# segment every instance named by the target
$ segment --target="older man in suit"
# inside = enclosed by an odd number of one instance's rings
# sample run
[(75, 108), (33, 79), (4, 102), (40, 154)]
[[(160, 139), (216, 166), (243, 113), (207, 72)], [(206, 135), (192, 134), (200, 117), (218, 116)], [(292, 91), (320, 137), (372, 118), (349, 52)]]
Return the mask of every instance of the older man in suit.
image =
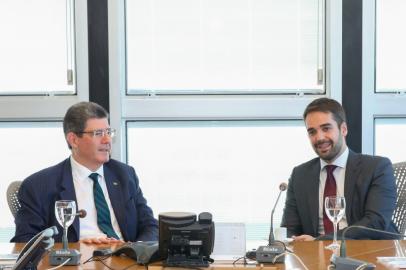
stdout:
[[(26, 242), (39, 232), (50, 226), (57, 225), (62, 232), (55, 216), (55, 200), (74, 200), (77, 204), (77, 208), (86, 210), (87, 216), (80, 220), (76, 218), (68, 231), (68, 240), (73, 242), (80, 241), (95, 244), (121, 242), (119, 241), (158, 240), (158, 226), (140, 188), (138, 179), (134, 169), (125, 164), (110, 158), (113, 136), (116, 131), (109, 126), (108, 114), (102, 107), (95, 103), (89, 102), (81, 102), (69, 108), (65, 116), (63, 125), (66, 140), (71, 151), (71, 156), (57, 165), (42, 170), (30, 176), (22, 183), (18, 196), (21, 206), (16, 216), (16, 232), (12, 242)], [(60, 241), (62, 234), (56, 235), (56, 241)]]
[[(288, 236), (292, 236), (295, 241), (305, 241), (317, 238), (328, 238), (333, 229), (331, 221), (327, 217), (324, 208), (324, 200), (326, 196), (337, 195), (345, 196), (346, 201), (346, 209), (344, 217), (339, 223), (339, 230), (351, 225), (361, 225), (376, 229), (397, 233), (396, 227), (391, 220), (396, 202), (396, 189), (393, 171), (390, 160), (383, 157), (364, 155), (355, 153), (346, 146), (346, 138), (348, 131), (344, 109), (336, 100), (325, 98), (315, 100), (308, 105), (303, 115), (309, 138), (314, 150), (319, 157), (302, 164), (293, 169), (289, 182), (282, 222), (282, 226), (287, 228)], [(387, 239), (398, 238), (391, 235), (359, 230), (348, 230), (347, 237), (355, 239)]]

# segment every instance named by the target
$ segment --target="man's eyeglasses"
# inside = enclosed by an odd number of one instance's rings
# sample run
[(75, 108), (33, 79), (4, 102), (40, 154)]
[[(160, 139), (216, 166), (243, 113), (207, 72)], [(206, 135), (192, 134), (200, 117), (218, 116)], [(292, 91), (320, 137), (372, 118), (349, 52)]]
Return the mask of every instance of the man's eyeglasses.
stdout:
[(78, 134), (90, 134), (94, 137), (103, 138), (101, 137), (107, 136), (111, 137), (111, 138), (115, 136), (116, 130), (113, 128), (108, 128), (104, 129), (99, 129), (91, 131), (89, 131), (75, 132)]

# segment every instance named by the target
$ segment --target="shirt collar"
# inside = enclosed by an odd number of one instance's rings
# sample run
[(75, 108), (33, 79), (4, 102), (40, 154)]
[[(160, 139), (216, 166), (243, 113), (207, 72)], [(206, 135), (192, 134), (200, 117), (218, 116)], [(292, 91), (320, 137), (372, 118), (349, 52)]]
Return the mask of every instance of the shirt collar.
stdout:
[(70, 158), (72, 170), (72, 175), (73, 173), (74, 178), (79, 179), (84, 179), (88, 178), (91, 173), (97, 173), (103, 177), (104, 177), (104, 173), (103, 166), (101, 166), (95, 171), (94, 172), (90, 170), (86, 167), (77, 162), (73, 157), (72, 155)]
[(324, 169), (326, 165), (336, 165), (336, 166), (341, 168), (345, 168), (347, 163), (349, 152), (349, 150), (347, 146), (345, 150), (338, 158), (337, 158), (330, 164), (326, 163), (324, 160), (320, 159), (320, 168), (323, 169)]

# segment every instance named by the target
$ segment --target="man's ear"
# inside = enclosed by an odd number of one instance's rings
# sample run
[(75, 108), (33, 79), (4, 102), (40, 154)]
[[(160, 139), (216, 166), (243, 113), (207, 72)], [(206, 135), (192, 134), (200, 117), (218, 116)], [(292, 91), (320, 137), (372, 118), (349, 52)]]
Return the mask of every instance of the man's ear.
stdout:
[(72, 148), (76, 148), (77, 146), (77, 140), (78, 136), (73, 132), (69, 132), (66, 136), (66, 139), (68, 143), (71, 147)]
[(348, 133), (348, 130), (346, 122), (342, 122), (340, 127), (340, 131), (343, 136), (346, 137)]

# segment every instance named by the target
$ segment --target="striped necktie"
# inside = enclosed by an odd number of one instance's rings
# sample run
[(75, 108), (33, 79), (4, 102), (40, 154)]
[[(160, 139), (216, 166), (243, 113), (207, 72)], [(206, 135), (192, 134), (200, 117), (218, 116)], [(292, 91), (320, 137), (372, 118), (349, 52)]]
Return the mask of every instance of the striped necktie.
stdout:
[(98, 181), (98, 178), (99, 174), (97, 173), (93, 173), (88, 176), (94, 181), (93, 188), (93, 190), (95, 206), (97, 211), (97, 220), (98, 226), (102, 232), (106, 234), (108, 237), (112, 237), (118, 239), (119, 239), (118, 235), (115, 232), (112, 226), (110, 212), (107, 203), (100, 185)]

